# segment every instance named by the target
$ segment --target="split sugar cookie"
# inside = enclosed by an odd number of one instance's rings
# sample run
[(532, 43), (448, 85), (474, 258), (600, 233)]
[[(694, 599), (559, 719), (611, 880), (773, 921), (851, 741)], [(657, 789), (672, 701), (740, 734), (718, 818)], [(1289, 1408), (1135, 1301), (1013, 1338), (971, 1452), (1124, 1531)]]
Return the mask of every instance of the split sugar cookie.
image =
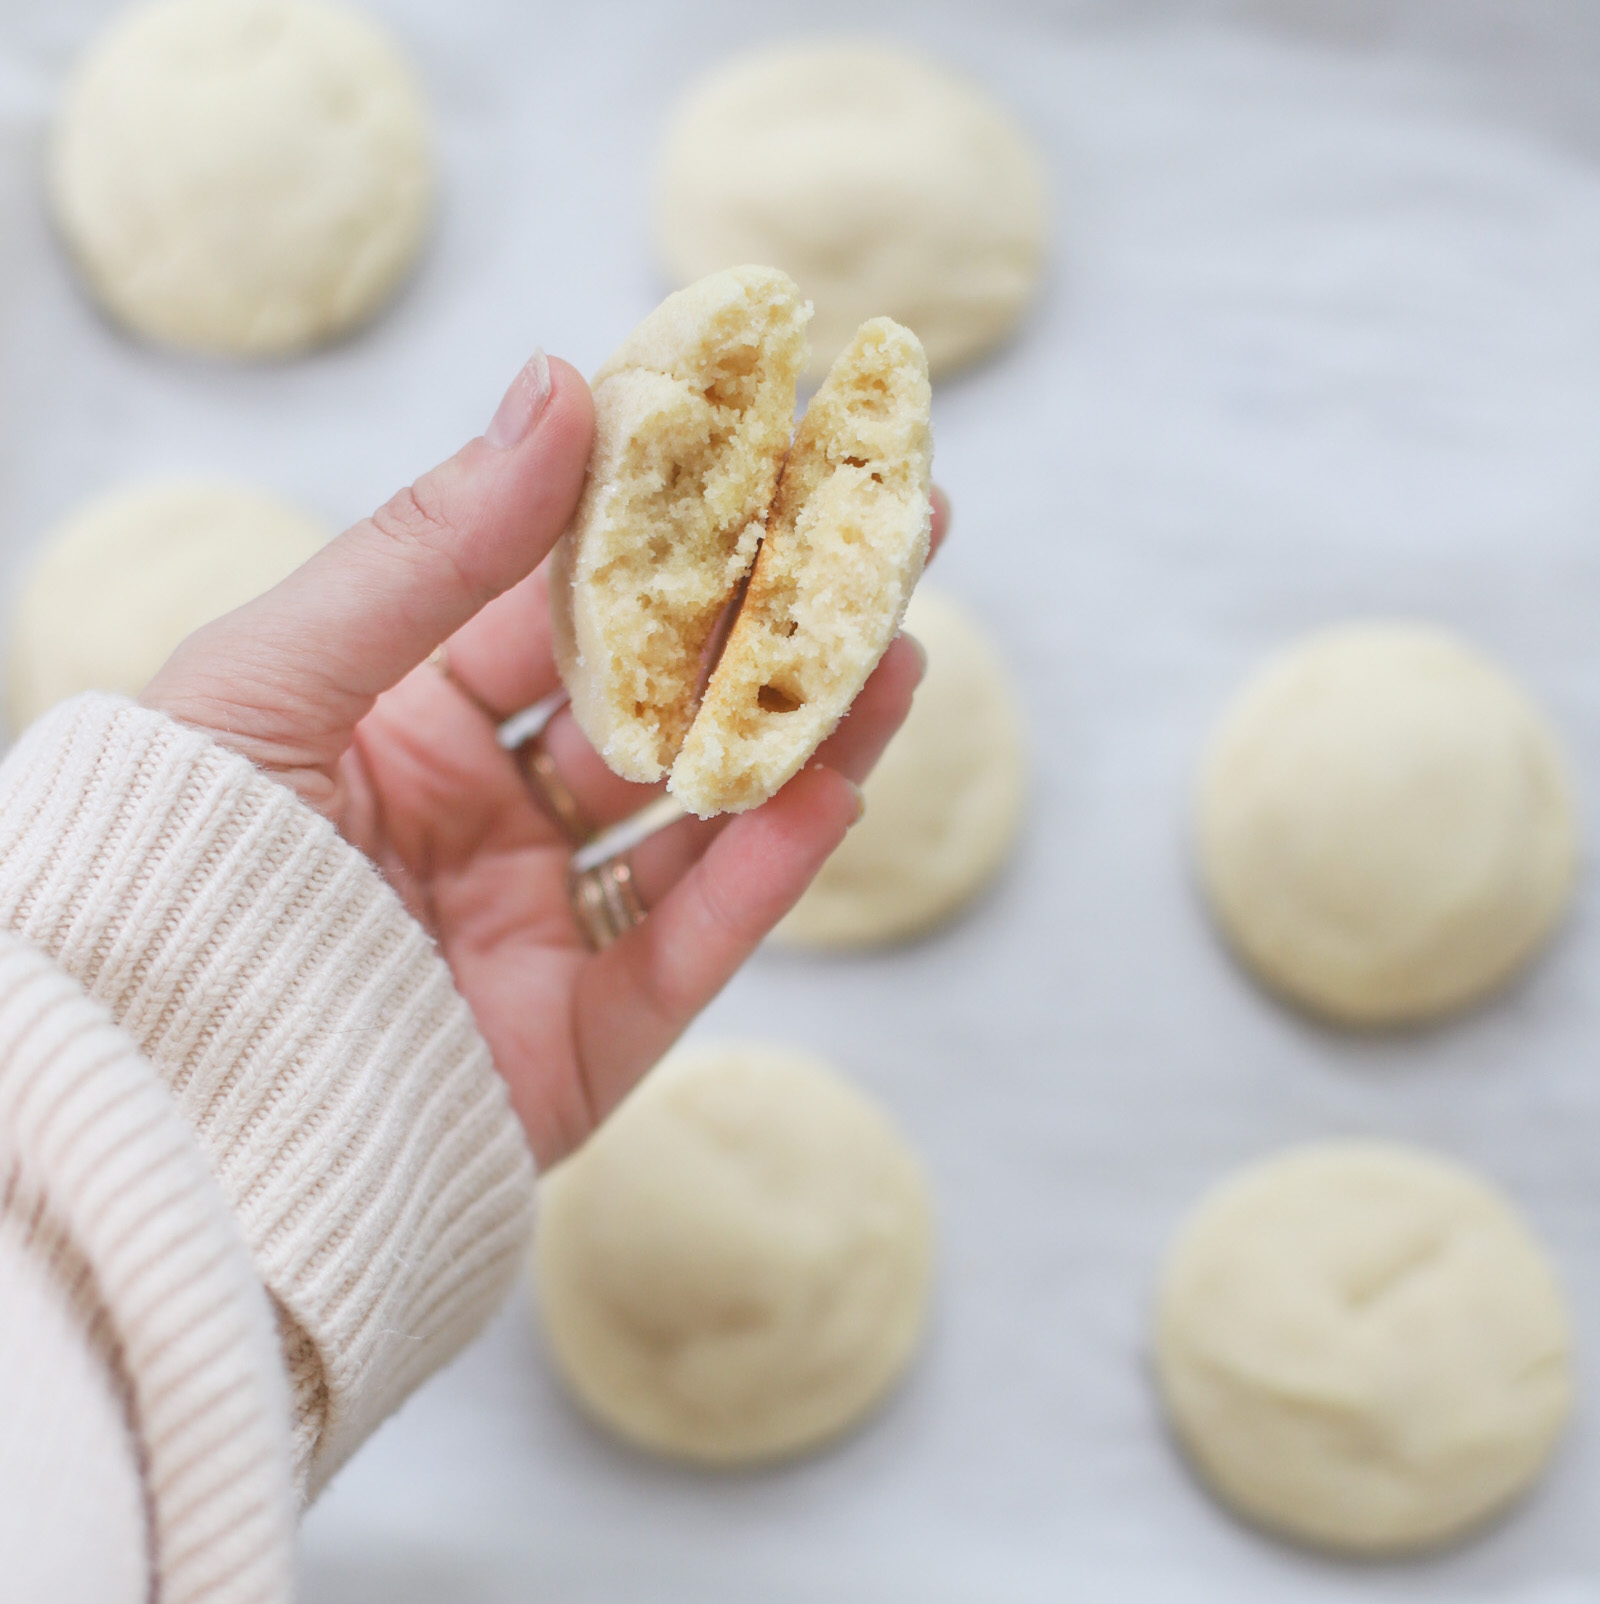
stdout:
[(1250, 967), (1268, 984), (1312, 1011), (1351, 1025), (1394, 1025), (1425, 1020), (1469, 1004), (1511, 977), (1550, 934), (1572, 894), (1577, 850), (1574, 807), (1558, 742), (1544, 716), (1497, 666), (1444, 630), (1411, 623), (1366, 623), (1325, 630), (1278, 656), (1247, 684), (1225, 715), (1206, 756), (1199, 792), (1197, 840), (1201, 881), (1223, 930)]
[[(713, 275), (666, 299), (595, 378), (596, 436), (584, 493), (551, 559), (550, 604), (555, 655), (579, 726), (615, 773), (642, 783), (664, 778), (690, 811), (705, 816), (757, 806), (796, 773), (841, 718), (892, 640), (926, 558), (931, 525), (929, 391), (925, 359), (914, 336), (887, 318), (864, 323), (813, 397), (791, 443), (790, 429), (808, 311), (786, 274), (746, 266)], [(739, 606), (713, 670), (714, 635), (735, 600)]]
[(328, 532), (300, 512), (264, 495), (221, 484), (175, 481), (143, 485), (108, 495), (91, 503), (53, 533), (27, 572), (11, 610), (6, 673), (7, 711), (14, 733), (60, 700), (94, 689), (137, 695), (187, 634), (267, 591), (323, 546)]
[(993, 645), (965, 609), (950, 597), (918, 588), (904, 622), (927, 653), (927, 670), (907, 718), (864, 785), (866, 813), (823, 867), (799, 903), (777, 929), (776, 938), (785, 944), (821, 948), (870, 946), (910, 938), (946, 920), (975, 897), (996, 875), (1016, 842), (1027, 788), (1024, 731), (1014, 689)]
[(1202, 1477), (1224, 1501), (1261, 1526), (1313, 1545), (1354, 1555), (1400, 1554), (1446, 1543), (1499, 1512), (1526, 1490), (1548, 1459), (1570, 1412), (1573, 1386), (1570, 1330), (1564, 1299), (1550, 1260), (1503, 1196), (1469, 1170), (1421, 1150), (1371, 1140), (1311, 1144), (1258, 1163), (1227, 1180), (1197, 1206), (1170, 1249), (1159, 1288), (1155, 1353), (1161, 1395), (1174, 1429)]
[(932, 1264), (932, 1214), (920, 1166), (889, 1119), (871, 1100), (813, 1057), (789, 1049), (733, 1045), (681, 1049), (656, 1068), (588, 1143), (543, 1182), (535, 1258), (539, 1311), (558, 1368), (586, 1411), (628, 1440), (662, 1454), (709, 1465), (736, 1465), (796, 1455), (846, 1430), (879, 1403), (910, 1363), (925, 1323)]
[(658, 175), (655, 211), (659, 252), (680, 284), (739, 261), (770, 261), (791, 274), (816, 305), (814, 373), (824, 372), (866, 318), (885, 313), (911, 328), (924, 344), (933, 373), (950, 372), (988, 352), (1012, 331), (1036, 292), (1043, 265), (1048, 214), (1042, 163), (1010, 115), (962, 77), (915, 55), (877, 44), (839, 42), (780, 45), (732, 59), (690, 89), (668, 129)]
[(294, 353), (332, 340), (369, 318), (395, 291), (422, 247), (431, 210), (432, 164), (429, 118), (414, 75), (382, 28), (359, 12), (325, 0), (155, 0), (119, 15), (95, 40), (73, 72), (59, 108), (51, 151), (50, 188), (57, 224), (96, 298), (119, 322), (148, 339), (201, 352), (259, 357)]

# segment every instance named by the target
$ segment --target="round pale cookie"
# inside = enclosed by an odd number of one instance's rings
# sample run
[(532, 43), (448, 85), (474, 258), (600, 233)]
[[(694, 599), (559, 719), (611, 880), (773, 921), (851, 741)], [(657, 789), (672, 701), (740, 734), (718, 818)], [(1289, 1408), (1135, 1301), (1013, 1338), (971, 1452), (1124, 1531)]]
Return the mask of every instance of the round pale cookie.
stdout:
[(815, 305), (811, 373), (824, 373), (864, 320), (884, 314), (913, 329), (936, 375), (954, 370), (991, 350), (1011, 332), (1034, 295), (1043, 266), (1047, 217), (1043, 166), (1027, 138), (1004, 111), (962, 78), (926, 60), (884, 46), (838, 42), (775, 47), (734, 58), (698, 83), (681, 104), (668, 132), (658, 174), (655, 210), (657, 242), (668, 269), (681, 284), (739, 261), (771, 262), (789, 273)]
[(785, 944), (817, 948), (870, 946), (910, 938), (951, 917), (989, 884), (1015, 845), (1027, 787), (1024, 732), (1014, 690), (994, 647), (965, 609), (949, 597), (917, 589), (904, 622), (927, 652), (927, 670), (907, 718), (864, 786), (866, 810), (775, 934)]
[(246, 356), (287, 355), (332, 340), (370, 317), (392, 294), (421, 249), (431, 209), (432, 165), (429, 119), (418, 84), (385, 31), (361, 13), (321, 0), (156, 0), (120, 15), (92, 44), (68, 84), (55, 128), (50, 175), (54, 215), (94, 294), (112, 315), (142, 336), (188, 349)]
[(1201, 879), (1223, 931), (1260, 978), (1299, 1004), (1339, 1022), (1379, 1026), (1422, 1021), (1475, 1001), (1511, 976), (1547, 937), (1566, 906), (1576, 873), (1576, 823), (1562, 756), (1546, 719), (1494, 664), (1441, 629), (1407, 623), (1364, 623), (1320, 632), (1273, 660), (1238, 695), (1211, 743), (1199, 790), (1198, 850)]
[(558, 1367), (584, 1408), (623, 1437), (665, 1455), (711, 1465), (734, 1465), (794, 1455), (846, 1430), (878, 1403), (908, 1365), (925, 1323), (932, 1259), (931, 1209), (919, 1164), (883, 1111), (838, 1075), (804, 1053), (771, 1047), (725, 1046), (680, 1050), (656, 1069), (579, 1153), (544, 1182), (535, 1257), (540, 1312)]
[(1221, 1498), (1253, 1522), (1315, 1546), (1362, 1556), (1415, 1551), (1447, 1542), (1498, 1512), (1523, 1492), (1545, 1464), (1568, 1416), (1572, 1399), (1571, 1338), (1563, 1295), (1548, 1257), (1500, 1193), (1458, 1164), (1394, 1143), (1347, 1141), (1303, 1146), (1255, 1165), (1226, 1180), (1194, 1209), (1169, 1251), (1159, 1290), (1155, 1358), (1160, 1391), (1172, 1425), (1201, 1475)]
[(257, 493), (217, 484), (170, 482), (139, 486), (99, 498), (55, 531), (28, 571), (11, 611), (6, 681), (8, 715), (14, 732), (63, 699), (91, 689), (137, 695), (179, 643), (194, 630), (266, 591), (321, 548), (327, 532), (300, 512)]

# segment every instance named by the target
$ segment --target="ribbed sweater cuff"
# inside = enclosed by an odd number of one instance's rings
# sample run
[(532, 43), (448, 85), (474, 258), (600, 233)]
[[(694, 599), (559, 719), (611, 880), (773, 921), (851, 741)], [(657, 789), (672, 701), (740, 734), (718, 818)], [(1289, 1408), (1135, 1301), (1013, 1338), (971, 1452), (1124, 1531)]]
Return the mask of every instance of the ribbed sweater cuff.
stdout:
[[(85, 1346), (100, 1353), (117, 1386), (141, 1470), (147, 1510), (151, 1597), (173, 1604), (285, 1604), (290, 1595), (294, 1500), (290, 1489), (288, 1407), (269, 1305), (239, 1232), (191, 1134), (150, 1067), (98, 1006), (44, 957), (10, 936), (0, 934), (0, 1213), (76, 1312)], [(53, 1444), (45, 1440), (33, 1451), (47, 1461)], [(85, 1464), (76, 1474), (91, 1479), (101, 1467)]]
[(198, 733), (119, 698), (93, 694), (65, 704), (36, 723), (0, 767), (0, 924), (28, 938), (103, 1003), (155, 1067), (196, 1134), (274, 1299), (301, 1418), (297, 1472), (312, 1495), (402, 1398), (476, 1333), (512, 1281), (532, 1221), (532, 1162), (488, 1053), (432, 942), (368, 861), (290, 791)]

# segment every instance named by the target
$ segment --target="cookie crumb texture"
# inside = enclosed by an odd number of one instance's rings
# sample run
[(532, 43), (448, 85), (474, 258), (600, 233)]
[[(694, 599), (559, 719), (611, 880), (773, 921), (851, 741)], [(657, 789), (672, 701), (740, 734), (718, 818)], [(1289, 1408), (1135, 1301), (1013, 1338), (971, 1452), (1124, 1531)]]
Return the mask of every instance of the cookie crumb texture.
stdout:
[(745, 599), (672, 772), (669, 788), (699, 816), (749, 809), (767, 799), (800, 768), (841, 719), (894, 637), (926, 558), (931, 524), (931, 396), (926, 359), (916, 336), (888, 318), (864, 323), (809, 405), (786, 463)]
[(358, 12), (317, 0), (160, 0), (121, 15), (92, 43), (66, 89), (51, 149), (51, 194), (57, 224), (97, 299), (119, 322), (150, 339), (201, 352), (257, 357), (286, 355), (331, 341), (372, 316), (397, 288), (423, 246), (432, 206), (431, 133), (426, 105), (408, 65), (383, 30)]
[(556, 655), (579, 725), (613, 770), (627, 779), (651, 783), (665, 777), (691, 724), (713, 630), (751, 567), (789, 441), (810, 310), (789, 278), (773, 269), (743, 266), (713, 275), (667, 298), (633, 333), (593, 380), (597, 435), (582, 500), (553, 557), (550, 591)]

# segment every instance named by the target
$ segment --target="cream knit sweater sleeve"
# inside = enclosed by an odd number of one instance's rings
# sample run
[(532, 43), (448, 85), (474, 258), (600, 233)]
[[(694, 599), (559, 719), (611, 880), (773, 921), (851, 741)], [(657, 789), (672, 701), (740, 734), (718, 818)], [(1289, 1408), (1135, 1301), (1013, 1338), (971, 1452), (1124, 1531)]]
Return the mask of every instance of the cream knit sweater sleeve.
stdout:
[[(35, 724), (0, 765), (0, 925), (75, 983), (74, 996), (96, 1001), (159, 1080), (267, 1293), (290, 1389), (294, 1481), (308, 1498), (400, 1401), (476, 1332), (509, 1287), (531, 1226), (534, 1168), (503, 1087), (441, 956), (371, 864), (290, 791), (198, 733), (119, 698), (93, 694), (62, 705)], [(0, 1001), (0, 1075), (10, 1076), (15, 1045)]]
[(289, 1403), (270, 1305), (240, 1233), (183, 1118), (136, 1046), (70, 978), (14, 936), (0, 934), (0, 1563), (0, 1597), (46, 1604), (285, 1604), (290, 1592), (293, 1521)]

